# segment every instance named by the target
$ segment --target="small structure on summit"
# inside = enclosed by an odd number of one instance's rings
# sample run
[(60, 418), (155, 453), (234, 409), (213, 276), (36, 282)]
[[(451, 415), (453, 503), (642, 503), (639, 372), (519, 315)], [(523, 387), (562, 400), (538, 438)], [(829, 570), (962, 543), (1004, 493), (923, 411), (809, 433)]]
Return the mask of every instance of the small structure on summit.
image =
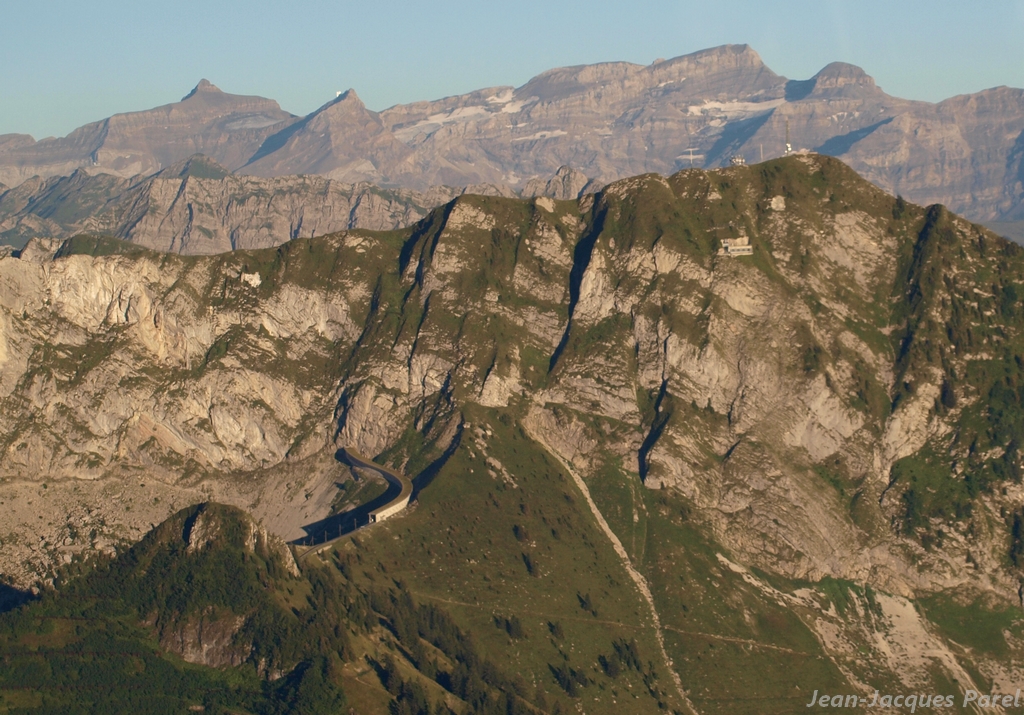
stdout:
[(754, 248), (750, 245), (749, 240), (744, 234), (738, 237), (721, 239), (722, 247), (717, 254), (732, 257), (744, 255), (752, 255)]

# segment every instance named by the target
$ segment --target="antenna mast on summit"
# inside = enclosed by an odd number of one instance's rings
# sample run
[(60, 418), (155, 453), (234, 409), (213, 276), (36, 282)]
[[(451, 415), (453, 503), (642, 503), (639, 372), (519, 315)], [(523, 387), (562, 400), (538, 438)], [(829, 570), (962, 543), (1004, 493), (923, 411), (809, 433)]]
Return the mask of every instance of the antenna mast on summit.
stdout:
[(786, 119), (786, 131), (785, 154), (783, 155), (787, 156), (791, 154), (792, 150), (790, 139), (789, 121), (790, 120)]

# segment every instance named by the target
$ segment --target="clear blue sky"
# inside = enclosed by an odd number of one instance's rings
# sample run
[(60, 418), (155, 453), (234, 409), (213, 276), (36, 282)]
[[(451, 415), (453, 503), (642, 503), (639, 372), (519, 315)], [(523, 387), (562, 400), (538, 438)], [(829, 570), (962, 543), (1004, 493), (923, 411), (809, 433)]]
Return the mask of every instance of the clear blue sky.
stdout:
[(412, 1), (242, 0), (91, 0), (1, 0), (0, 27), (0, 133), (17, 132), (36, 136), (63, 135), (80, 125), (119, 112), (143, 109), (181, 99), (203, 76), (230, 93), (270, 96), (292, 113), (305, 114), (334, 97), (336, 91), (353, 87), (372, 110), (420, 99), (432, 99), (493, 85), (520, 85), (539, 72), (557, 66), (619, 60), (645, 64), (725, 43), (749, 43), (775, 72), (794, 79), (805, 79), (832, 60), (859, 64), (891, 95), (933, 101), (998, 85), (1024, 86), (1024, 0), (984, 0), (976, 5), (960, 0), (796, 0), (789, 2), (657, 0), (562, 2)]

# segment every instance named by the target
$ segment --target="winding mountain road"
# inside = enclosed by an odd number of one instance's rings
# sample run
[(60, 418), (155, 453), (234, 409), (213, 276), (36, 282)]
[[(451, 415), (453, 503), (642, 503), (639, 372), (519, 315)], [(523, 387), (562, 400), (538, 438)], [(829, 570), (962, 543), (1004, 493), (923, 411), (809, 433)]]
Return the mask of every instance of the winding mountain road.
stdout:
[(378, 464), (349, 448), (342, 448), (336, 455), (337, 459), (354, 468), (358, 467), (378, 472), (387, 482), (389, 486), (386, 492), (364, 504), (343, 513), (334, 515), (304, 527), (308, 536), (294, 542), (296, 546), (308, 548), (299, 554), (300, 559), (328, 547), (342, 537), (363, 526), (382, 521), (399, 513), (408, 506), (413, 492), (413, 483), (408, 477), (382, 465)]

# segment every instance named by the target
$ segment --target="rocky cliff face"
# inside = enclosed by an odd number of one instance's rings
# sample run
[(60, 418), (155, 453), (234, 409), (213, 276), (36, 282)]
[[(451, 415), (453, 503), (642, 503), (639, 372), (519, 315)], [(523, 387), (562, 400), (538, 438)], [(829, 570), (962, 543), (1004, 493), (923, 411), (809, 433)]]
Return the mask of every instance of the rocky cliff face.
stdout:
[[(1021, 553), (1020, 416), (1024, 317), (1016, 287), (1024, 276), (1022, 250), (937, 207), (925, 210), (886, 195), (835, 160), (806, 154), (751, 168), (635, 177), (574, 201), (461, 196), (401, 233), (350, 231), (269, 249), (195, 258), (126, 250), (122, 243), (80, 239), (63, 245), (56, 258), (41, 249), (0, 260), (0, 459), (5, 570), (21, 579), (101, 520), (130, 536), (146, 521), (202, 494), (252, 509), (281, 534), (326, 515), (337, 490), (331, 455), (343, 445), (412, 469), (442, 454), (514, 491), (529, 473), (504, 466), (511, 455), (551, 455), (576, 477), (626, 560), (646, 558), (651, 603), (662, 609), (675, 601), (664, 579), (683, 544), (646, 544), (636, 529), (657, 516), (620, 496), (642, 486), (680, 499), (682, 519), (720, 549), (714, 567), (797, 613), (809, 603), (798, 593), (787, 601), (754, 572), (805, 581), (841, 579), (891, 594), (858, 606), (902, 624), (907, 654), (930, 632), (905, 599), (954, 589), (1005, 604), (1016, 598)], [(817, 615), (815, 630), (835, 658), (876, 631)], [(1011, 682), (1012, 668), (988, 677)]]
[[(69, 177), (31, 180), (0, 196), (0, 233), (6, 242), (19, 247), (32, 238), (66, 238), (85, 233), (111, 236), (159, 251), (189, 254), (212, 254), (236, 249), (274, 247), (299, 236), (321, 235), (354, 228), (388, 230), (408, 226), (425, 216), (429, 210), (466, 191), (442, 186), (426, 192), (380, 188), (367, 184), (345, 184), (318, 176), (295, 176), (267, 179), (249, 176), (235, 176), (203, 157), (195, 157), (147, 178), (126, 179), (77, 171)], [(499, 187), (473, 187), (478, 193), (500, 192)]]
[[(144, 253), (94, 258), (118, 245), (82, 240), (69, 243), (51, 260), (52, 244), (0, 261), (4, 284), (0, 377), (5, 439), (2, 469), (9, 479), (111, 480), (139, 468), (170, 489), (203, 476), (258, 471), (342, 443), (378, 455), (412, 424), (454, 429), (453, 416), (465, 401), (499, 409), (517, 405), (557, 452), (586, 471), (613, 462), (652, 485), (668, 484), (687, 495), (736, 554), (797, 577), (842, 576), (905, 591), (972, 577), (956, 567), (918, 571), (906, 567), (907, 546), (891, 537), (890, 520), (913, 532), (944, 512), (907, 515), (906, 495), (919, 477), (895, 484), (894, 464), (930, 448), (956, 455), (970, 445), (958, 419), (984, 419), (988, 375), (1016, 342), (1011, 272), (1005, 267), (995, 289), (984, 277), (987, 266), (1017, 255), (993, 238), (937, 209), (926, 219), (920, 209), (894, 204), (832, 160), (802, 157), (771, 165), (764, 175), (745, 169), (629, 179), (576, 203), (463, 196), (402, 234), (345, 233), (291, 242), (277, 253), (243, 251), (202, 259)], [(909, 272), (939, 225), (967, 254), (957, 259), (957, 279), (901, 313), (883, 306), (926, 292)], [(995, 483), (1017, 468), (1015, 449), (989, 430), (972, 446), (980, 481)], [(997, 530), (971, 557), (994, 575), (1002, 573), (1007, 537)], [(1003, 494), (971, 493), (1006, 514), (1020, 490), (1010, 482)], [(957, 523), (944, 532), (948, 551), (962, 556), (970, 546)], [(966, 327), (963, 310), (993, 315), (1000, 328)], [(715, 254), (728, 241), (753, 242), (752, 257)], [(907, 326), (949, 326), (946, 337)], [(966, 454), (952, 458), (954, 472), (970, 462)]]
[(22, 136), (0, 137), (0, 181), (13, 186), (33, 176), (68, 175), (77, 168), (125, 176), (151, 172), (201, 151), (238, 172), (271, 178), (291, 174), (317, 174), (348, 183), (368, 182), (423, 191), (432, 186), (505, 185), (519, 191), (538, 178), (545, 182), (564, 164), (602, 184), (648, 171), (667, 175), (684, 168), (725, 166), (737, 155), (750, 163), (783, 155), (788, 135), (792, 147), (839, 157), (882, 188), (922, 204), (942, 203), (975, 221), (1020, 220), (1024, 197), (1021, 157), (1024, 132), (1024, 90), (999, 87), (933, 104), (890, 97), (859, 68), (843, 63), (831, 63), (809, 80), (788, 80), (771, 71), (750, 47), (730, 45), (644, 66), (621, 62), (548, 70), (520, 87), (493, 87), (458, 96), (370, 111), (351, 90), (300, 120), (284, 114), (272, 101), (226, 95), (205, 82), (179, 104), (116, 117), (79, 129), (67, 138), (37, 142)]

